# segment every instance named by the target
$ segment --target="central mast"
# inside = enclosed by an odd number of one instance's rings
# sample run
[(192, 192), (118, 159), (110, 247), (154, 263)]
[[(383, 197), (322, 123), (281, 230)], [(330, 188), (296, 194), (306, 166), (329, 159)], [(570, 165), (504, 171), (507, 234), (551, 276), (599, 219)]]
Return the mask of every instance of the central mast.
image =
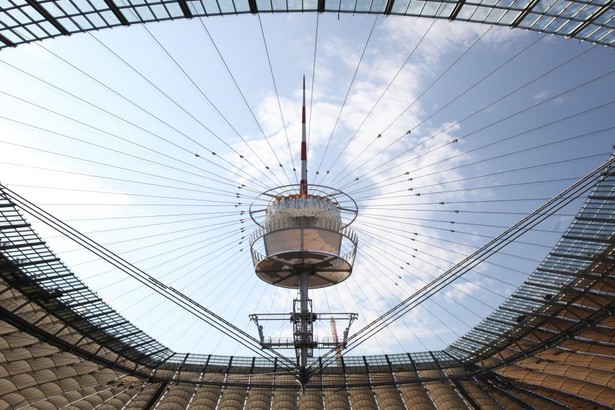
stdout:
[(305, 75), (303, 78), (303, 93), (302, 116), (302, 131), (301, 154), (301, 168), (300, 191), (301, 195), (308, 195), (307, 172), (307, 153), (306, 130), (306, 117), (305, 94)]
[[(311, 314), (309, 307), (310, 302), (308, 292), (308, 278), (312, 268), (307, 265), (300, 268), (299, 277), (299, 293), (300, 315), (299, 321), (300, 329), (300, 335), (295, 334), (295, 340), (299, 335), (300, 353), (300, 364), (303, 369), (307, 366), (307, 359), (312, 351), (311, 341), (312, 337)], [(303, 92), (302, 115), (302, 131), (301, 154), (301, 168), (300, 195), (308, 196), (307, 173), (307, 154), (306, 131), (305, 83), (305, 76), (303, 76)], [(306, 226), (305, 216), (303, 216), (302, 226)]]
[[(274, 188), (259, 195), (250, 207), (250, 217), (260, 228), (255, 231), (250, 240), (251, 252), (256, 274), (262, 280), (275, 286), (296, 289), (297, 294), (290, 317), (293, 327), (293, 339), (274, 339), (264, 336), (263, 321), (288, 320), (288, 314), (280, 313), (253, 314), (249, 317), (257, 324), (262, 349), (294, 349), (297, 360), (297, 378), (304, 387), (310, 376), (308, 359), (313, 357), (313, 349), (326, 348), (340, 351), (345, 345), (350, 325), (358, 316), (354, 313), (315, 314), (312, 310), (312, 302), (309, 297), (309, 289), (333, 286), (348, 278), (351, 274), (357, 247), (357, 235), (347, 227), (356, 219), (358, 211), (355, 201), (341, 191), (327, 187), (312, 185), (308, 194), (305, 88), (305, 76), (303, 76), (303, 89), (301, 157), (301, 177), (299, 185), (290, 185)], [(348, 324), (342, 341), (320, 342), (314, 337), (314, 322), (325, 318), (340, 321), (347, 320)]]

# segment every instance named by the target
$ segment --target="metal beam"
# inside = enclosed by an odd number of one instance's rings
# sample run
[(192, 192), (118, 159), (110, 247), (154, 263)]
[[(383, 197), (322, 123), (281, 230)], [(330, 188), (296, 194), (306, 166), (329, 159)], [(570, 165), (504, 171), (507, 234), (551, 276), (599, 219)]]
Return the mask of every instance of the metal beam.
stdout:
[(4, 225), (0, 225), (0, 230), (12, 229), (16, 230), (22, 228), (27, 228), (31, 226), (30, 224), (26, 223), (23, 223), (19, 224), (14, 224)]
[(45, 245), (45, 242), (40, 241), (38, 242), (27, 243), (8, 245), (4, 245), (0, 246), (0, 250), (4, 251), (14, 249), (24, 248), (28, 247), (33, 248), (37, 246)]
[[(507, 385), (506, 387), (502, 387), (502, 381), (497, 380), (498, 384), (496, 384), (492, 378), (482, 376), (485, 378), (480, 378), (484, 383), (504, 396), (511, 400), (520, 407), (527, 410), (533, 410), (533, 408), (525, 402), (525, 401), (510, 393), (510, 390)], [(491, 395), (488, 391), (487, 394)]]
[(63, 35), (70, 36), (71, 34), (69, 30), (67, 29), (54, 18), (38, 1), (34, 0), (25, 0), (28, 5), (38, 12), (38, 13)]
[(0, 34), (0, 41), (7, 45), (7, 46), (12, 47), (16, 47), (16, 44), (11, 41), (6, 37), (4, 35)]
[(385, 6), (383, 13), (385, 15), (390, 15), (392, 11), (393, 5), (394, 7), (395, 0), (387, 0), (387, 4)]
[(459, 0), (456, 4), (453, 10), (448, 18), (449, 21), (452, 21), (456, 19), (463, 6), (465, 5), (465, 0)]
[(460, 394), (472, 407), (476, 409), (480, 409), (481, 407), (474, 399), (466, 390), (460, 382), (460, 381), (456, 380), (452, 380), (452, 382), (456, 389)]
[[(591, 216), (578, 216), (574, 218), (577, 221), (599, 222), (613, 224), (613, 220), (609, 218), (605, 217)], [(582, 239), (588, 241), (592, 241), (595, 239), (592, 237), (589, 237)], [(609, 197), (604, 198), (604, 197), (595, 199), (609, 199)]]
[(317, 11), (319, 13), (323, 13), (325, 10), (325, 6), (326, 0), (318, 0)]
[(104, 0), (106, 4), (113, 13), (120, 23), (125, 26), (129, 26), (131, 24), (130, 23), (124, 15), (113, 1), (114, 0)]
[(254, 15), (258, 13), (258, 9), (257, 5), (256, 0), (248, 0), (249, 7), (250, 9), (250, 13)]
[(154, 394), (153, 394), (148, 402), (145, 406), (144, 409), (148, 410), (153, 409), (162, 395), (166, 390), (168, 386), (169, 382), (161, 382), (159, 387)]
[(182, 12), (183, 13), (185, 18), (190, 19), (194, 18), (193, 17), (193, 15), (188, 6), (188, 5), (185, 0), (177, 0), (178, 3)]

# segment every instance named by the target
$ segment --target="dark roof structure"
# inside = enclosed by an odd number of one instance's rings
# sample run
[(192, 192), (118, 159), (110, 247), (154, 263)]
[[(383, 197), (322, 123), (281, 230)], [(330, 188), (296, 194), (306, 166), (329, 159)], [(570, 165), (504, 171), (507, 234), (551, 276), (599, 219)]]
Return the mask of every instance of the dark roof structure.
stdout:
[(608, 0), (575, 1), (557, 0), (548, 2), (535, 0), (507, 1), (439, 1), (389, 0), (383, 3), (368, 1), (313, 0), (285, 1), (233, 0), (228, 1), (180, 0), (147, 0), (135, 2), (122, 2), (111, 0), (85, 2), (70, 0), (60, 2), (52, 0), (30, 0), (18, 1), (6, 0), (0, 10), (0, 47), (11, 47), (39, 40), (114, 27), (187, 18), (241, 14), (309, 12), (318, 12), (395, 15), (465, 21), (525, 29), (611, 46), (615, 45), (615, 23), (613, 2)]

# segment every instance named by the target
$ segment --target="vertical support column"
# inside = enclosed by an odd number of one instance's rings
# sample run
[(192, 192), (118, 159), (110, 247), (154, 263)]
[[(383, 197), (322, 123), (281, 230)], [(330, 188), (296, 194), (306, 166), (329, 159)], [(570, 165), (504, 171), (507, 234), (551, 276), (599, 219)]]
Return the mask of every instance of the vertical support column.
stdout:
[(309, 334), (310, 328), (308, 321), (310, 320), (308, 288), (308, 281), (309, 269), (303, 268), (300, 273), (299, 280), (300, 315), (300, 330), (301, 334), (300, 339), (301, 343), (300, 350), (300, 364), (302, 368), (307, 367), (307, 363), (309, 343), (311, 338)]

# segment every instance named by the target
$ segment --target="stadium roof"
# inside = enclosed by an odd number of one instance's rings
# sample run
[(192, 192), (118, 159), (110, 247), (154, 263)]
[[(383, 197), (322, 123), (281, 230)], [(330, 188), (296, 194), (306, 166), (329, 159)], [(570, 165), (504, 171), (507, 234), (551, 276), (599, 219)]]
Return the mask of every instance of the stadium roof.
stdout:
[(2, 0), (0, 11), (0, 47), (11, 47), (39, 40), (120, 26), (186, 18), (255, 13), (326, 12), (337, 13), (398, 15), (464, 21), (531, 30), (609, 46), (615, 45), (615, 7), (610, 0), (571, 1), (567, 0), (539, 1), (535, 0), (491, 1), (437, 1), (389, 0), (385, 2), (328, 0), (263, 1), (255, 0), (208, 1), (200, 0), (146, 0), (135, 2), (122, 2), (111, 0), (85, 1), (63, 0)]

